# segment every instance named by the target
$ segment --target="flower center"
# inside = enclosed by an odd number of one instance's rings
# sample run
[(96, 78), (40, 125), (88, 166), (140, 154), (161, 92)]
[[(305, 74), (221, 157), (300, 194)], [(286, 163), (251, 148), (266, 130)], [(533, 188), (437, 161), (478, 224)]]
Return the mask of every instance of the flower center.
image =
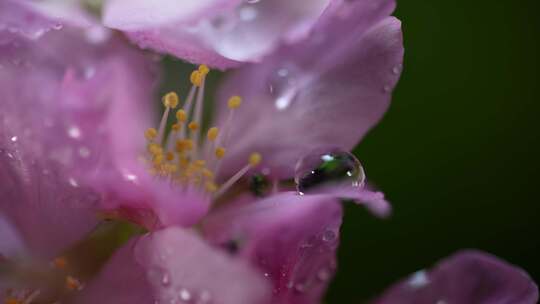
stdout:
[[(217, 185), (216, 178), (219, 173), (223, 157), (225, 156), (228, 138), (235, 111), (242, 104), (242, 98), (238, 96), (230, 97), (227, 104), (229, 111), (228, 117), (222, 127), (212, 126), (204, 133), (201, 127), (203, 110), (205, 83), (206, 77), (210, 70), (206, 65), (200, 65), (198, 69), (192, 72), (190, 78), (192, 86), (182, 107), (176, 110), (180, 103), (178, 95), (174, 92), (167, 93), (162, 99), (163, 105), (165, 109), (158, 128), (150, 128), (145, 131), (145, 137), (148, 142), (145, 159), (148, 163), (152, 174), (169, 179), (173, 183), (184, 188), (198, 188), (214, 197), (218, 197), (229, 189), (251, 169), (260, 163), (263, 157), (258, 153), (251, 153), (246, 165), (221, 185)], [(167, 131), (167, 121), (171, 112), (175, 111), (176, 122)]]

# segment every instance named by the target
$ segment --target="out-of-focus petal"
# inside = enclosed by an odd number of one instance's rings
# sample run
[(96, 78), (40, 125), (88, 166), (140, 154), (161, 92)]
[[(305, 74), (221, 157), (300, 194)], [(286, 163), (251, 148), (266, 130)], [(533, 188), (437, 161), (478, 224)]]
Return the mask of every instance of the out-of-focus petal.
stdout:
[[(254, 65), (241, 69), (226, 81), (222, 89), (220, 107), (224, 104), (223, 100), (233, 95), (244, 96), (244, 104), (235, 112), (228, 149), (228, 153), (224, 160), (224, 174), (238, 169), (253, 150), (263, 153), (262, 169), (267, 166), (275, 176), (292, 177), (297, 160), (314, 149), (330, 145), (349, 150), (380, 120), (389, 105), (392, 91), (400, 76), (403, 53), (401, 26), (399, 20), (389, 16), (367, 30), (362, 21), (357, 29), (353, 26), (345, 29), (334, 22), (328, 25), (333, 31), (314, 31), (311, 41), (293, 48), (285, 48), (282, 52), (258, 65)], [(225, 106), (219, 113), (222, 120), (226, 119), (228, 110)], [(362, 20), (361, 16), (351, 14), (350, 19)]]
[(174, 24), (191, 23), (204, 16), (211, 15), (217, 11), (233, 7), (242, 0), (210, 0), (188, 1), (164, 0), (158, 0), (150, 2), (143, 0), (107, 0), (104, 5), (104, 13), (103, 20), (106, 25), (117, 29), (129, 31), (134, 30), (142, 30), (170, 26)]
[(265, 1), (211, 0), (180, 3), (180, 2), (166, 0), (157, 5), (142, 1), (109, 0), (105, 5), (104, 22), (109, 27), (125, 31), (131, 39), (142, 47), (168, 53), (195, 63), (202, 63), (220, 68), (225, 68), (238, 65), (242, 62), (255, 61), (268, 54), (284, 42), (290, 43), (304, 37), (328, 5), (329, 0), (285, 0)]
[(154, 125), (152, 111), (153, 89), (157, 79), (155, 65), (151, 60), (101, 28), (82, 29), (74, 27), (65, 27), (61, 30), (47, 32), (38, 40), (13, 37), (0, 45), (0, 88), (3, 98), (1, 104), (7, 141), (14, 136), (18, 139), (17, 144), (23, 145), (20, 149), (27, 151), (35, 158), (51, 160), (61, 164), (65, 181), (80, 187), (89, 187), (101, 195), (100, 208), (116, 212), (149, 227), (173, 224), (191, 225), (205, 213), (209, 205), (196, 193), (184, 193), (170, 186), (169, 182), (151, 177), (138, 158), (145, 153), (144, 129)]
[(533, 304), (538, 302), (538, 288), (527, 274), (521, 269), (502, 261), (496, 257), (479, 251), (463, 251), (447, 258), (428, 271), (420, 271), (414, 274), (409, 278), (393, 286), (379, 299), (374, 303), (385, 304), (391, 304), (395, 303), (404, 304), (410, 303), (421, 304), (445, 303), (476, 304)]
[(286, 192), (240, 207), (226, 208), (211, 215), (203, 225), (206, 236), (214, 243), (227, 249), (233, 253), (250, 261), (259, 268), (273, 285), (274, 297), (272, 303), (319, 303), (328, 283), (334, 274), (336, 265), (335, 255), (339, 240), (339, 231), (342, 215), (342, 209), (337, 199), (324, 195), (309, 195), (301, 196), (291, 192)]
[(30, 39), (38, 39), (51, 30), (59, 30), (66, 26), (88, 27), (97, 26), (96, 20), (84, 11), (79, 1), (46, 1), (4, 0), (0, 2), (0, 34), (0, 44), (4, 34), (8, 34), (21, 35)]
[(76, 303), (116, 303), (120, 304), (173, 303), (209, 303), (232, 304), (243, 303), (264, 304), (268, 303), (270, 292), (262, 274), (252, 269), (242, 260), (232, 258), (205, 243), (193, 233), (177, 228), (167, 228), (130, 242), (118, 251), (98, 277), (87, 286)]
[(3, 260), (8, 258), (23, 254), (25, 253), (24, 242), (21, 237), (16, 228), (0, 213), (0, 240), (3, 240), (0, 243), (0, 265)]

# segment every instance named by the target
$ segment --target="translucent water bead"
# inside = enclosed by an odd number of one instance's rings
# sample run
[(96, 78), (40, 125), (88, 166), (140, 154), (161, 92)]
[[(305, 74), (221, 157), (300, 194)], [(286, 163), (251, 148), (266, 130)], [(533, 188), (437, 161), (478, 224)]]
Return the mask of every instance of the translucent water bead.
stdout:
[(295, 171), (295, 181), (298, 193), (302, 195), (308, 193), (323, 193), (341, 187), (363, 187), (365, 180), (365, 174), (362, 166), (358, 159), (352, 154), (346, 151), (336, 148), (331, 149), (319, 149), (307, 154), (298, 161)]

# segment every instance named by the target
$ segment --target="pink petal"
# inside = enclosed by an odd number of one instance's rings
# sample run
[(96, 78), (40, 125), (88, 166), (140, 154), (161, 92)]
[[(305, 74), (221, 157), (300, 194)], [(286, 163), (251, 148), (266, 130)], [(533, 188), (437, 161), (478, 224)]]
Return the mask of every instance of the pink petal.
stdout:
[(40, 1), (42, 2), (29, 1), (3, 0), (0, 4), (0, 35), (10, 34), (19, 35), (29, 39), (36, 39), (40, 38), (47, 32), (60, 29), (67, 25), (72, 26), (89, 28), (97, 26), (97, 22), (88, 14), (84, 10), (78, 2), (72, 1)]
[(257, 304), (268, 303), (269, 291), (262, 275), (252, 269), (242, 261), (228, 256), (209, 246), (193, 233), (179, 228), (169, 228), (142, 237), (129, 243), (119, 250), (105, 267), (99, 276), (86, 287), (76, 303), (114, 303), (118, 304), (177, 303), (209, 303), (232, 304), (244, 303)]
[[(295, 164), (300, 157), (321, 146), (336, 146), (346, 150), (351, 149), (382, 117), (389, 105), (392, 90), (399, 78), (403, 54), (402, 36), (400, 22), (392, 17), (386, 17), (367, 30), (363, 21), (357, 27), (345, 28), (348, 22), (328, 24), (329, 31), (313, 32), (311, 42), (303, 43), (294, 48), (288, 48), (259, 65), (254, 65), (241, 69), (226, 82), (221, 91), (222, 101), (232, 95), (242, 95), (245, 101), (235, 114), (228, 149), (228, 155), (224, 160), (224, 173), (233, 172), (243, 164), (252, 150), (263, 154), (262, 168), (269, 168), (272, 174), (284, 178), (293, 177)], [(227, 119), (228, 109), (223, 106), (219, 116), (221, 120)], [(351, 14), (350, 19), (362, 20), (361, 15)], [(388, 14), (388, 7), (382, 11)], [(329, 49), (321, 51), (325, 46)]]
[(22, 148), (32, 156), (24, 158), (25, 163), (30, 158), (46, 159), (62, 167), (62, 182), (83, 188), (88, 187), (101, 196), (98, 207), (152, 228), (172, 224), (191, 225), (207, 212), (208, 200), (197, 193), (185, 193), (170, 186), (170, 182), (156, 179), (150, 176), (147, 169), (136, 159), (145, 153), (144, 130), (156, 124), (151, 119), (154, 84), (157, 79), (155, 63), (140, 53), (128, 47), (122, 40), (110, 37), (105, 31), (99, 38), (94, 31), (87, 31), (66, 27), (59, 31), (48, 32), (39, 41), (20, 39), (0, 45), (0, 88), (3, 98), (1, 106), (7, 132), (5, 141), (15, 136)]
[(420, 271), (414, 274), (410, 278), (399, 283), (390, 288), (376, 303), (385, 304), (396, 303), (405, 304), (409, 303), (420, 304), (444, 303), (479, 304), (511, 303), (516, 304), (533, 304), (538, 302), (538, 288), (527, 274), (521, 269), (507, 263), (494, 256), (478, 251), (462, 251), (447, 258), (428, 271)]
[[(176, 1), (162, 0), (159, 6), (142, 1), (109, 0), (105, 7), (104, 22), (109, 27), (125, 31), (131, 39), (143, 48), (150, 48), (157, 51), (171, 54), (194, 63), (203, 63), (220, 68), (226, 68), (238, 65), (242, 62), (255, 61), (270, 53), (283, 42), (293, 42), (304, 37), (327, 6), (329, 0), (295, 0), (255, 1), (251, 2), (236, 0), (211, 0), (180, 3)], [(281, 22), (275, 22), (277, 17)]]
[(237, 247), (239, 256), (250, 261), (259, 268), (273, 285), (274, 297), (272, 303), (319, 303), (336, 268), (335, 254), (339, 241), (339, 231), (342, 215), (342, 208), (337, 200), (323, 195), (309, 195), (301, 196), (291, 192), (283, 193), (237, 208), (227, 208), (210, 216), (204, 224), (204, 230), (207, 236), (213, 243), (227, 247), (232, 246), (233, 252)]

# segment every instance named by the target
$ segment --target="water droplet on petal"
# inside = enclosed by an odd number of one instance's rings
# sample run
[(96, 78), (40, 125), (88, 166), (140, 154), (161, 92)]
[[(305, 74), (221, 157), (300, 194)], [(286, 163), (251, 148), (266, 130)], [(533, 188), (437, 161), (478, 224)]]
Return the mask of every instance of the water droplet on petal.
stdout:
[(392, 92), (391, 91), (391, 86), (389, 85), (385, 85), (383, 88), (383, 92), (386, 93)]
[(58, 22), (59, 23), (56, 23), (53, 27), (54, 30), (61, 30), (63, 28), (63, 24)]
[(399, 64), (395, 66), (392, 70), (393, 74), (397, 75), (401, 73), (402, 69), (402, 64)]
[(19, 139), (18, 138), (17, 136), (13, 136), (13, 138), (12, 136), (10, 140), (13, 142), (15, 142)]
[(325, 242), (332, 242), (336, 240), (337, 236), (336, 232), (335, 232), (332, 230), (328, 229), (323, 232), (322, 239)]
[(69, 184), (73, 187), (79, 187), (79, 185), (77, 181), (77, 180), (72, 177), (71, 176), (68, 180)]
[(331, 274), (329, 270), (325, 268), (319, 270), (317, 274), (317, 279), (322, 282), (326, 282), (329, 281)]
[(187, 289), (183, 288), (179, 290), (179, 296), (182, 301), (190, 301), (192, 297), (191, 293), (187, 290)]
[(269, 90), (270, 94), (274, 99), (275, 105), (278, 110), (283, 110), (289, 107), (289, 106), (296, 96), (298, 91), (298, 86), (296, 77), (298, 70), (295, 66), (291, 65), (287, 65), (282, 67), (278, 69), (270, 76), (269, 83)]
[(166, 272), (164, 272), (161, 278), (161, 282), (163, 286), (169, 286), (170, 284), (170, 278), (168, 273)]
[(308, 154), (299, 160), (296, 166), (295, 173), (295, 180), (299, 194), (312, 193), (321, 193), (338, 188), (362, 187), (365, 182), (365, 174), (360, 162), (354, 155), (346, 151), (335, 148), (333, 149), (318, 149)]
[(75, 126), (72, 126), (68, 128), (67, 132), (69, 137), (76, 139), (80, 138), (81, 134), (81, 132), (79, 128)]
[(416, 289), (421, 288), (429, 284), (429, 279), (427, 274), (425, 270), (420, 270), (411, 275), (408, 282), (409, 286)]
[(255, 4), (260, 2), (262, 0), (246, 0), (245, 2), (249, 4)]

